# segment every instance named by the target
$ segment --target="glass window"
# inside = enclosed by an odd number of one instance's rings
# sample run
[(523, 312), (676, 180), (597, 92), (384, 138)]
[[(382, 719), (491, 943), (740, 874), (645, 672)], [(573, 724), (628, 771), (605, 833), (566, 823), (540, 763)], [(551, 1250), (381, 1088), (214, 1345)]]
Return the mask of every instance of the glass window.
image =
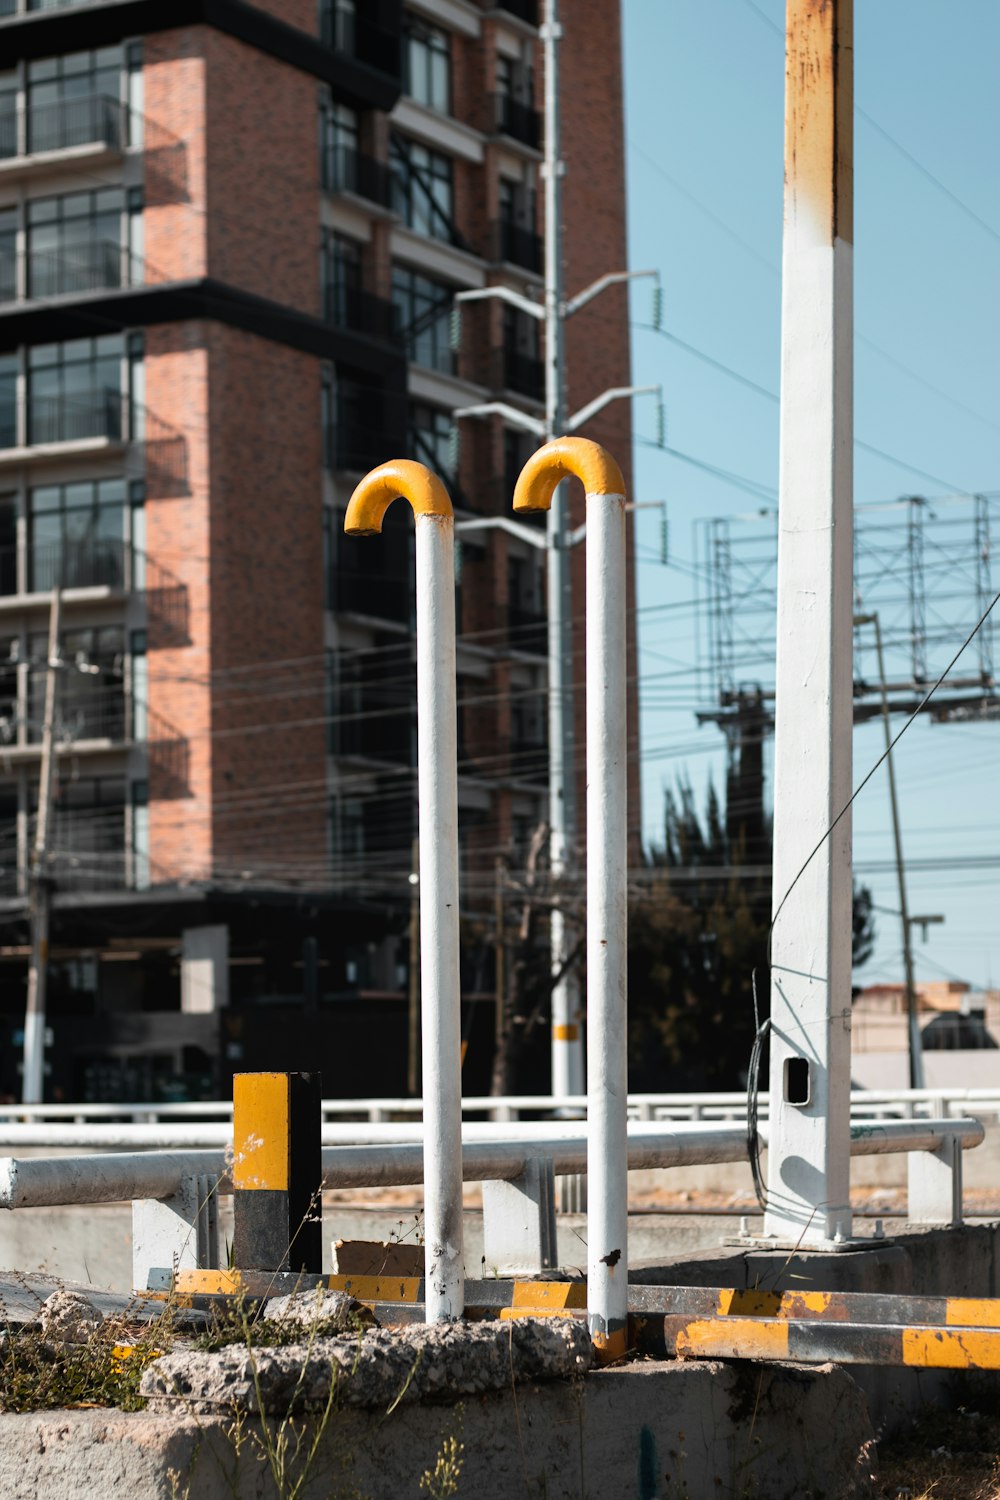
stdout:
[(450, 412), (422, 403), (412, 403), (410, 407), (410, 446), (414, 458), (442, 476), (451, 476), (455, 466), (455, 441), (456, 433)]
[(450, 39), (447, 32), (409, 15), (406, 19), (405, 64), (404, 90), (417, 102), (444, 113), (449, 113), (451, 108)]
[(18, 361), (16, 355), (1, 355), (0, 360), (0, 449), (7, 449), (17, 446), (17, 391)]
[(122, 371), (125, 340), (120, 334), (94, 339), (86, 339), (51, 345), (38, 345), (28, 351), (28, 443), (33, 444), (72, 441), (97, 437), (122, 439), (126, 431)]
[(126, 114), (121, 102), (124, 52), (120, 46), (35, 61), (29, 64), (27, 78), (26, 147), (29, 152), (43, 152), (96, 143), (119, 147), (127, 144)]
[(450, 242), (455, 239), (453, 163), (451, 159), (421, 144), (397, 135), (392, 136), (390, 150), (390, 160), (393, 182), (393, 207), (410, 229), (433, 238)]
[(360, 327), (361, 277), (361, 262), (362, 248), (359, 243), (345, 236), (333, 233), (324, 233), (322, 245), (323, 302), (325, 319), (342, 327), (355, 328)]
[(16, 73), (0, 73), (0, 160), (16, 156), (19, 150), (17, 105), (18, 99), (18, 83)]
[(357, 192), (360, 131), (358, 112), (347, 106), (327, 99), (321, 106), (320, 119), (323, 187), (336, 192)]
[[(67, 777), (61, 777), (54, 790), (52, 835), (50, 853), (60, 889), (119, 888), (125, 884), (125, 818), (127, 783), (123, 777)], [(37, 793), (33, 787), (31, 796), (32, 838), (37, 810)]]
[[(120, 625), (67, 630), (61, 635), (61, 656), (67, 667), (60, 675), (59, 732), (70, 740), (124, 739), (126, 725), (125, 710), (124, 631)], [(29, 657), (32, 663), (28, 686), (28, 740), (37, 743), (41, 738), (46, 677), (44, 662), (47, 650), (47, 635), (40, 633), (28, 637)]]
[(17, 239), (18, 217), (16, 208), (0, 210), (0, 302), (9, 302), (15, 300), (17, 295)]
[(123, 237), (125, 196), (121, 189), (115, 188), (29, 201), (27, 208), (28, 296), (37, 298), (132, 284), (126, 244)]
[(351, 54), (355, 53), (356, 27), (356, 0), (320, 0), (320, 35), (324, 44)]
[(453, 305), (453, 289), (406, 267), (394, 264), (392, 274), (392, 298), (397, 330), (405, 342), (409, 357), (413, 362), (446, 374), (455, 373), (456, 359), (451, 343), (451, 313)]
[(124, 581), (125, 480), (107, 479), (35, 488), (28, 493), (28, 589), (33, 592), (45, 592), (56, 586), (68, 588), (101, 585), (122, 588)]

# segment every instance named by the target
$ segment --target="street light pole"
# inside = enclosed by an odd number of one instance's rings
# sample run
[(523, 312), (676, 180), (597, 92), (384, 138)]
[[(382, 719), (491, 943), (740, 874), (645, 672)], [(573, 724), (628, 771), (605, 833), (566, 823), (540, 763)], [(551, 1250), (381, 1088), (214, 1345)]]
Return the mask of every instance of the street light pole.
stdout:
[[(556, 489), (547, 518), (547, 545), (550, 870), (557, 889), (576, 833), (574, 730), (573, 726), (573, 659), (569, 628), (571, 613), (571, 585), (567, 537), (568, 487), (563, 483)], [(565, 421), (565, 342), (561, 211), (563, 163), (560, 154), (558, 45), (561, 34), (557, 0), (547, 0), (542, 33), (545, 77), (543, 178), (545, 183), (545, 436), (549, 440), (561, 435)], [(584, 1065), (578, 978), (568, 963), (569, 938), (565, 912), (557, 900), (550, 917), (551, 972), (554, 977), (551, 1006), (551, 1093), (557, 1099), (584, 1092)]]
[(42, 1102), (44, 1090), (44, 1061), (51, 892), (48, 871), (48, 843), (52, 793), (55, 723), (59, 661), (59, 640), (61, 601), (60, 589), (56, 587), (51, 596), (46, 682), (36, 834), (31, 864), (29, 917), (31, 934), (31, 948), (24, 1034), (22, 1100), (25, 1104)]

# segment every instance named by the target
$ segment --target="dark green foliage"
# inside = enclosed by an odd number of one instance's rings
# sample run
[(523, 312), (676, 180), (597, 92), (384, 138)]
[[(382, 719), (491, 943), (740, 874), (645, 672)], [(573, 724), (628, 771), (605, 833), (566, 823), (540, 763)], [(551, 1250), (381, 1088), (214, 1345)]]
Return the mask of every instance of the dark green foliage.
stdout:
[[(647, 879), (631, 905), (629, 937), (629, 1088), (636, 1091), (687, 1089), (737, 1089), (744, 1086), (754, 1031), (752, 976), (755, 967), (761, 1020), (768, 1013), (767, 949), (771, 914), (770, 833), (766, 829), (766, 862), (750, 863), (746, 857), (747, 831), (742, 817), (735, 830), (728, 825), (713, 787), (709, 788), (704, 816), (699, 815), (690, 783), (680, 782), (676, 792), (667, 795), (663, 846), (650, 854)], [(854, 958), (857, 965), (870, 956), (874, 939), (870, 892), (858, 890), (854, 902)]]

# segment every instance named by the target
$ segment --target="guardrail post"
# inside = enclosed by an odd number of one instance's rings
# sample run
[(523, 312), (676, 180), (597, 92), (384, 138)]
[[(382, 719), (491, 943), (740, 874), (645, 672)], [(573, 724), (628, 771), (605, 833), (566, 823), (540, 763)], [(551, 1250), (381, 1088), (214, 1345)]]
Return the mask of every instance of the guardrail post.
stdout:
[(510, 1180), (487, 1180), (482, 1183), (483, 1198), (484, 1276), (535, 1275), (558, 1264), (553, 1164), (550, 1158), (534, 1157), (528, 1159), (521, 1174)]
[(322, 1231), (321, 1086), (319, 1073), (249, 1073), (234, 1075), (233, 1163), (234, 1209), (233, 1262), (238, 1269), (288, 1270), (318, 1273), (322, 1271)]
[(961, 1138), (956, 1132), (943, 1135), (937, 1150), (907, 1153), (908, 1173), (908, 1221), (918, 1224), (958, 1225), (963, 1222), (963, 1147)]
[(163, 1199), (136, 1199), (132, 1205), (133, 1287), (137, 1291), (143, 1291), (150, 1285), (150, 1271), (161, 1270), (171, 1275), (179, 1270), (212, 1269), (219, 1265), (217, 1179), (207, 1173), (184, 1178), (174, 1193)]

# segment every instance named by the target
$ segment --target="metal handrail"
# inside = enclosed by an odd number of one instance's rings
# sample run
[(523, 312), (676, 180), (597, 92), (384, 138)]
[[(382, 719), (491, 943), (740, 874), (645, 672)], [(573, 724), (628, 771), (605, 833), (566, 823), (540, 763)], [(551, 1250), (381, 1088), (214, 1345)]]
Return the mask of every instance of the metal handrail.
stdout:
[[(149, 1102), (134, 1100), (120, 1102), (0, 1104), (0, 1126), (11, 1121), (75, 1121), (80, 1123), (110, 1120), (155, 1123), (162, 1121), (190, 1119), (231, 1119), (232, 1100)], [(890, 1111), (917, 1119), (931, 1112), (953, 1118), (962, 1112), (1000, 1115), (1000, 1088), (953, 1088), (854, 1090), (851, 1096), (852, 1116), (871, 1119)], [(631, 1117), (640, 1121), (710, 1118), (735, 1121), (746, 1118), (746, 1093), (732, 1091), (713, 1091), (697, 1093), (630, 1093), (627, 1099)], [(481, 1114), (495, 1121), (516, 1121), (522, 1112), (584, 1116), (587, 1103), (585, 1095), (554, 1098), (548, 1094), (497, 1096), (468, 1096), (462, 1101), (465, 1116)], [(401, 1116), (420, 1117), (422, 1099), (410, 1097), (327, 1098), (321, 1105), (325, 1122), (338, 1117), (363, 1117), (373, 1124)], [(762, 1116), (767, 1117), (768, 1097), (763, 1093), (758, 1104)]]
[[(217, 1149), (45, 1158), (0, 1157), (0, 1208), (10, 1209), (170, 1197), (185, 1179), (202, 1175), (212, 1178), (219, 1193), (232, 1192), (228, 1152)], [(629, 1128), (628, 1170), (648, 1170), (744, 1161), (747, 1154), (746, 1132), (733, 1126), (674, 1126), (670, 1128)], [(554, 1175), (574, 1175), (587, 1170), (587, 1136), (578, 1133), (564, 1136), (543, 1135), (463, 1142), (462, 1179), (470, 1183), (520, 1178), (529, 1160), (551, 1159)], [(410, 1186), (423, 1181), (423, 1146), (417, 1143), (324, 1146), (322, 1154), (324, 1188)], [(965, 1150), (982, 1143), (984, 1127), (975, 1120), (901, 1121), (851, 1127), (851, 1156), (938, 1151), (945, 1141), (957, 1142)], [(766, 1145), (767, 1127), (760, 1132)]]

